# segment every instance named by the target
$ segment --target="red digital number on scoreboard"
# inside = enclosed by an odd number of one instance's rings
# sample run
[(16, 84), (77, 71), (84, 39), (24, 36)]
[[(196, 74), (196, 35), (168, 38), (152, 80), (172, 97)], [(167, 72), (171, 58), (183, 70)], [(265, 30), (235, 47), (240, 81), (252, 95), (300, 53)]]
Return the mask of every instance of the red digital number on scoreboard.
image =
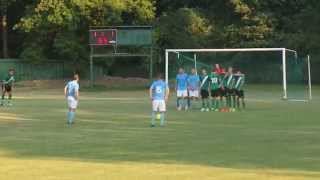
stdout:
[(90, 30), (90, 45), (102, 45), (100, 46), (106, 45), (104, 46), (110, 45), (114, 45), (116, 44), (117, 36), (117, 31), (114, 29), (106, 29), (102, 30), (100, 29), (98, 30)]

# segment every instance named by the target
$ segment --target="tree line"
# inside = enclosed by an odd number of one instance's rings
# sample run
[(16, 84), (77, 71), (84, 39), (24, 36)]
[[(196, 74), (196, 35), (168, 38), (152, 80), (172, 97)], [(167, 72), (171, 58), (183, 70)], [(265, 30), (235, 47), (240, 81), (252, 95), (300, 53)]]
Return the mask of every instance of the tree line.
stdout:
[[(88, 30), (89, 26), (132, 25), (153, 25), (155, 30), (155, 54), (162, 54), (165, 48), (227, 48), (250, 47), (284, 47), (298, 50), (301, 56), (311, 54), (314, 66), (320, 68), (320, 25), (320, 1), (316, 0), (208, 0), (112, 0), (2, 0), (0, 5), (1, 11), (1, 57), (27, 59), (32, 63), (45, 61), (49, 59), (66, 59), (81, 64), (86, 64), (88, 60), (89, 49), (88, 44)], [(158, 63), (163, 63), (160, 59)]]

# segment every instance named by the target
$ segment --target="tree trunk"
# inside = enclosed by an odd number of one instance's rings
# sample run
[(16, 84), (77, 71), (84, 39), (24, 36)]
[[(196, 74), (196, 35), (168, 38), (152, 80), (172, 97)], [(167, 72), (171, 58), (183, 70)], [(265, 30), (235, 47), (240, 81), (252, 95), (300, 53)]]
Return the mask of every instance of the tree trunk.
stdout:
[(2, 16), (2, 35), (3, 51), (3, 56), (4, 58), (8, 58), (8, 43), (7, 38), (8, 40), (7, 33), (7, 18), (6, 14)]

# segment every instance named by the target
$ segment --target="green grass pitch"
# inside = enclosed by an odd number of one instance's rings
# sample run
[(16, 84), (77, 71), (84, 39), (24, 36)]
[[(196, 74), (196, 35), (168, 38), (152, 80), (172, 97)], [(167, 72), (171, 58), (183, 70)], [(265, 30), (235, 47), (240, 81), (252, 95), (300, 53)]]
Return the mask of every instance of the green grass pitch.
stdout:
[[(246, 112), (226, 113), (209, 112), (202, 113), (198, 111), (184, 112), (175, 112), (174, 107), (174, 97), (171, 98), (169, 111), (167, 117), (168, 122), (165, 128), (158, 127), (153, 129), (149, 127), (150, 113), (150, 101), (147, 97), (147, 91), (118, 91), (96, 92), (81, 92), (80, 106), (76, 115), (76, 123), (72, 129), (66, 128), (66, 104), (60, 89), (54, 90), (18, 90), (13, 107), (5, 108), (0, 108), (0, 179), (7, 180), (102, 180), (106, 179), (127, 180), (179, 180), (198, 179), (205, 180), (209, 179), (234, 180), (303, 180), (320, 179), (320, 98), (320, 89), (315, 87), (314, 94), (315, 99), (310, 103), (280, 101), (271, 91), (267, 91), (269, 98), (260, 99), (256, 98), (249, 99)], [(252, 95), (259, 95), (266, 88), (254, 87), (249, 90)]]

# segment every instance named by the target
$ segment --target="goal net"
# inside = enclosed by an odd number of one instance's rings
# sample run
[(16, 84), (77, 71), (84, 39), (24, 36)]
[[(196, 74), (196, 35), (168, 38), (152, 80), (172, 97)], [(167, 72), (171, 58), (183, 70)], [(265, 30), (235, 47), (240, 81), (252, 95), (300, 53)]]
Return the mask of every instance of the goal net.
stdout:
[(223, 68), (233, 67), (235, 71), (240, 71), (244, 73), (246, 78), (246, 83), (245, 88), (246, 94), (249, 98), (270, 100), (272, 98), (300, 101), (308, 101), (311, 97), (310, 64), (308, 63), (309, 59), (298, 57), (297, 51), (283, 48), (249, 48), (245, 49), (166, 49), (165, 69), (166, 81), (172, 86), (174, 86), (174, 82), (178, 69), (181, 67), (185, 69), (186, 73), (190, 72), (191, 68), (195, 68), (200, 75), (201, 69), (206, 69), (209, 74), (214, 70), (215, 64), (219, 64)]

